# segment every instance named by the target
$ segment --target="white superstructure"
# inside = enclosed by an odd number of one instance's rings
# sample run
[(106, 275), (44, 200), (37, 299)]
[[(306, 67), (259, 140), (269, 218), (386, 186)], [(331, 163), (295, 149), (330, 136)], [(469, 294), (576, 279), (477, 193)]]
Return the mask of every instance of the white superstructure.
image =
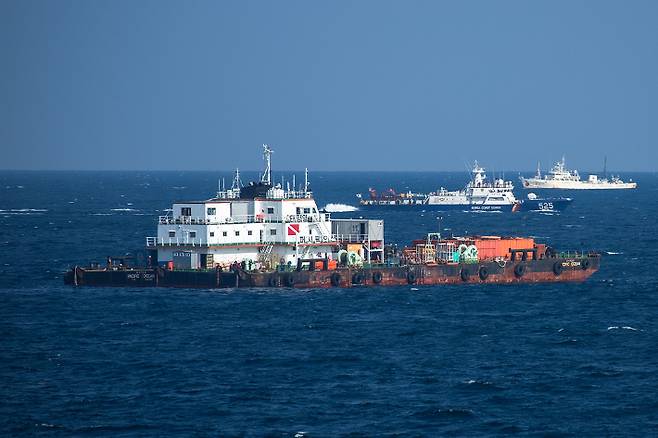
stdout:
[(512, 182), (499, 178), (489, 182), (485, 173), (485, 169), (477, 164), (476, 160), (471, 171), (472, 176), (470, 181), (463, 190), (455, 191), (449, 191), (442, 187), (437, 192), (433, 192), (429, 194), (425, 202), (427, 205), (444, 206), (453, 206), (457, 207), (462, 206), (476, 209), (483, 207), (495, 208), (513, 205), (516, 201), (513, 191), (514, 187)]
[(304, 184), (298, 188), (272, 184), (270, 158), (272, 150), (264, 144), (266, 168), (259, 182), (242, 186), (238, 170), (230, 189), (220, 187), (216, 197), (204, 201), (176, 202), (168, 215), (159, 217), (156, 237), (146, 238), (147, 249), (157, 249), (158, 264), (173, 262), (178, 257), (188, 257), (192, 259), (190, 268), (229, 268), (232, 264), (245, 262), (252, 269), (273, 269), (281, 265), (296, 266), (299, 259), (332, 259), (332, 254), (339, 243), (352, 240), (360, 242), (359, 237), (332, 234), (332, 223), (329, 213), (320, 212), (309, 188), (308, 173), (305, 172)]
[(577, 170), (570, 171), (566, 167), (564, 155), (551, 169), (547, 175), (542, 176), (538, 165), (536, 176), (529, 178), (520, 177), (523, 187), (527, 189), (633, 189), (637, 187), (636, 183), (631, 181), (627, 183), (623, 181), (616, 175), (609, 178), (603, 178), (599, 179), (597, 175), (593, 174), (588, 175), (588, 180), (582, 180)]

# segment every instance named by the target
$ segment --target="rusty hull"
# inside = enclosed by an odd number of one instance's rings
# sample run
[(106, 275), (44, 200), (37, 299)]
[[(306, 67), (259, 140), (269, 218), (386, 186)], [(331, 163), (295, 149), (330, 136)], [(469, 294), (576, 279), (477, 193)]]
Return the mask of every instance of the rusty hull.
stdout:
[(486, 261), (475, 264), (457, 264), (386, 266), (363, 269), (353, 268), (340, 268), (336, 270), (324, 270), (262, 273), (258, 272), (180, 271), (168, 271), (161, 268), (117, 270), (74, 268), (65, 274), (64, 283), (79, 286), (152, 287), (219, 288), (275, 288), (279, 287), (312, 288), (421, 285), (464, 284), (498, 284), (564, 282), (583, 282), (600, 268), (600, 255), (591, 255), (576, 258), (546, 258), (538, 260), (496, 262)]

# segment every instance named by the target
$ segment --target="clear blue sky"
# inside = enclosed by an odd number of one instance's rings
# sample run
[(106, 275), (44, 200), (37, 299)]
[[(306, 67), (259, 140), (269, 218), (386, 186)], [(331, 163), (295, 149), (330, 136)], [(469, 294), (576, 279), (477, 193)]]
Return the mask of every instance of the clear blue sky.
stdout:
[(568, 163), (583, 170), (600, 168), (605, 154), (611, 169), (658, 171), (658, 1), (335, 1), (54, 1), (0, 0), (0, 169), (232, 169), (261, 169), (260, 144), (272, 144), (275, 169), (352, 170), (463, 170), (465, 162), (477, 159), (496, 170), (533, 169), (539, 159), (545, 165), (566, 153)]

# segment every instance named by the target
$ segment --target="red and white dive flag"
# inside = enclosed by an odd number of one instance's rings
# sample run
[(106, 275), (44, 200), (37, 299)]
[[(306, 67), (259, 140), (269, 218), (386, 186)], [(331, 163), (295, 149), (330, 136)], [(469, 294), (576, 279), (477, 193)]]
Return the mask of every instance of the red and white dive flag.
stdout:
[(298, 224), (288, 224), (287, 231), (287, 235), (289, 236), (293, 236), (298, 234), (300, 229), (300, 225)]

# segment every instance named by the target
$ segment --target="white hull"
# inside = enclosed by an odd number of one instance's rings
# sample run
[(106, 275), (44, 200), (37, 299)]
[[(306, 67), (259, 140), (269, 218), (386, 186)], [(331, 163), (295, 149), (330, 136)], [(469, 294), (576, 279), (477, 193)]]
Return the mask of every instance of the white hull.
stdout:
[(636, 182), (626, 183), (590, 182), (586, 181), (552, 181), (528, 179), (522, 179), (523, 188), (528, 189), (554, 189), (577, 190), (600, 190), (623, 189), (635, 189), (637, 186)]

